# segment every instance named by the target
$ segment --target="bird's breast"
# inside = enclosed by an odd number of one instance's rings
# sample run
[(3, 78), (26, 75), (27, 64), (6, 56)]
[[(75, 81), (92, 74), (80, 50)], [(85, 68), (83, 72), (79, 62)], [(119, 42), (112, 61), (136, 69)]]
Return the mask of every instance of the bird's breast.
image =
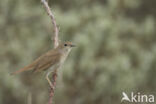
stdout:
[(61, 66), (63, 64), (66, 59), (68, 55), (69, 54), (63, 54), (61, 57), (60, 62)]

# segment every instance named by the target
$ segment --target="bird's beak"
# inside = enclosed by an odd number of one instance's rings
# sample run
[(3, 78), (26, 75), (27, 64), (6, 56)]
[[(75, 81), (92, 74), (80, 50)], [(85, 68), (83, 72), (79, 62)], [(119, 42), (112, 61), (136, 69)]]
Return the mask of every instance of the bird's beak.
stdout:
[(71, 47), (76, 47), (76, 45), (72, 44)]

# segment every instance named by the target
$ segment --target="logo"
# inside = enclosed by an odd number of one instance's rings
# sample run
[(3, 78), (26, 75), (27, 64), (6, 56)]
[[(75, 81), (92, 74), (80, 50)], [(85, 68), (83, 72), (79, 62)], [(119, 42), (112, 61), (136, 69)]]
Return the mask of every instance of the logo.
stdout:
[(137, 94), (134, 94), (132, 91), (129, 97), (125, 92), (122, 92), (122, 96), (123, 96), (121, 100), (121, 102), (125, 101), (130, 102), (135, 102), (142, 103), (140, 102), (144, 103), (142, 102), (153, 103), (154, 101), (154, 95), (151, 94), (149, 95), (142, 94), (138, 92)]

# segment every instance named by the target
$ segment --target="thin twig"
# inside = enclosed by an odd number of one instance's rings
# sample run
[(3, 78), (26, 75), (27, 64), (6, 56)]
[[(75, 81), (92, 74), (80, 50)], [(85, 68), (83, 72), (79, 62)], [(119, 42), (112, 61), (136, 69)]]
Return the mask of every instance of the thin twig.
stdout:
[[(59, 44), (58, 35), (59, 31), (57, 25), (56, 26), (56, 21), (54, 17), (54, 15), (51, 10), (49, 6), (47, 1), (45, 0), (41, 0), (41, 1), (44, 6), (46, 10), (46, 11), (50, 17), (53, 25), (54, 27), (54, 35), (51, 36), (51, 40), (52, 39), (54, 44), (54, 48), (56, 48)], [(52, 85), (54, 85), (49, 87), (51, 87), (49, 96), (49, 100), (48, 104), (52, 104), (53, 100), (54, 92), (56, 84), (57, 74), (57, 69), (54, 73), (53, 71), (52, 79), (53, 77)]]
[(54, 43), (54, 48), (56, 48), (59, 44), (58, 35), (59, 31), (57, 25), (56, 26), (56, 21), (54, 17), (54, 15), (51, 10), (49, 6), (47, 1), (45, 0), (41, 0), (41, 1), (43, 4), (46, 10), (46, 11), (50, 17), (52, 21), (52, 23), (54, 27), (54, 35), (51, 36), (53, 37), (51, 37)]
[(53, 83), (53, 85), (50, 90), (51, 90), (50, 93), (49, 97), (49, 101), (48, 104), (52, 104), (54, 93), (55, 88), (56, 84), (57, 75), (57, 71), (56, 73), (57, 69), (53, 74), (52, 76), (53, 80), (52, 85)]

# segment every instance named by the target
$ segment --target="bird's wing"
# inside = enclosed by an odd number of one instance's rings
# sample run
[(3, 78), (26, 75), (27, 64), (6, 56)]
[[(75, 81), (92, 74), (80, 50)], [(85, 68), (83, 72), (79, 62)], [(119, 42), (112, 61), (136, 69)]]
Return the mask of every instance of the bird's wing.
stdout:
[(40, 57), (40, 59), (38, 59), (38, 62), (34, 68), (33, 72), (37, 72), (48, 69), (49, 67), (59, 62), (60, 58), (60, 54), (57, 52), (47, 52), (46, 54)]

